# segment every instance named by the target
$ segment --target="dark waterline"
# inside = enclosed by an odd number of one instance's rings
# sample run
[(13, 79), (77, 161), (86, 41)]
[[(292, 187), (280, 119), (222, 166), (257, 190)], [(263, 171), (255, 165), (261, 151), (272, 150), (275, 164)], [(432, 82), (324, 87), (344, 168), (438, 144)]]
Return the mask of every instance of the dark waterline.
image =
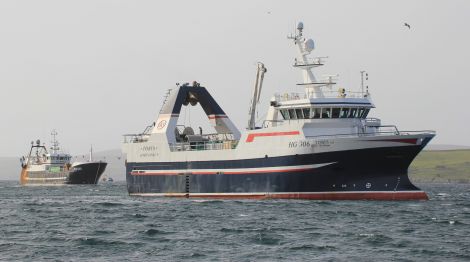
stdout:
[(124, 183), (101, 185), (38, 187), (20, 187), (17, 182), (0, 182), (0, 260), (38, 261), (42, 260), (65, 261), (164, 261), (375, 261), (470, 261), (470, 184), (419, 184), (430, 196), (430, 201), (307, 201), (285, 200), (205, 200), (129, 197)]

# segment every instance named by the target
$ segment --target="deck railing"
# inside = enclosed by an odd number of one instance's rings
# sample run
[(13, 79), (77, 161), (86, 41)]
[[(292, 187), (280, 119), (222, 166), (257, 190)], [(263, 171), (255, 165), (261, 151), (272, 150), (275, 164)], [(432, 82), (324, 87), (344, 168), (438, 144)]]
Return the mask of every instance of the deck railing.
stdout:
[(316, 98), (320, 97), (329, 98), (362, 98), (369, 97), (370, 93), (365, 92), (349, 91), (344, 91), (344, 93), (339, 90), (337, 91), (329, 90), (327, 91), (318, 92), (298, 93), (276, 93), (275, 95), (276, 101), (282, 102), (289, 101), (305, 99)]
[(238, 140), (221, 140), (219, 141), (215, 141), (193, 142), (185, 142), (170, 144), (170, 151), (193, 151), (214, 150), (227, 150), (236, 148), (237, 143), (238, 145)]
[(139, 143), (148, 141), (150, 134), (125, 134), (127, 135), (123, 135), (124, 140), (123, 143)]
[[(385, 136), (396, 136), (403, 135), (426, 134), (435, 134), (436, 132), (432, 130), (407, 131), (400, 131), (395, 127), (397, 126), (381, 126), (377, 131), (371, 132), (362, 132), (342, 134), (322, 135), (306, 136), (306, 138), (320, 139), (325, 138), (337, 138), (362, 137)], [(379, 129), (381, 128), (388, 128), (386, 129)]]

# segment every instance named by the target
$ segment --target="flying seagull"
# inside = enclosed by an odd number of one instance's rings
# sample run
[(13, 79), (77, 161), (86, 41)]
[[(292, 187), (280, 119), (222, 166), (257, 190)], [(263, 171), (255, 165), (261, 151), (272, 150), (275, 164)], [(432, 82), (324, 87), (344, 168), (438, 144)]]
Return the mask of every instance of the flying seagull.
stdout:
[(408, 29), (411, 29), (411, 27), (408, 23), (404, 23), (404, 26), (408, 27)]

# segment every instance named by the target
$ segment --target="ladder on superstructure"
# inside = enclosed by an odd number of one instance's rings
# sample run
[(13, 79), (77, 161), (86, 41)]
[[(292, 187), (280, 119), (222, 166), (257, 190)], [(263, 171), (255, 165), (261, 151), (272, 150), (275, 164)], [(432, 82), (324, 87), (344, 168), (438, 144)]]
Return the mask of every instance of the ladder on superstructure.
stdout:
[(163, 102), (160, 110), (159, 113), (162, 113), (163, 109), (164, 106), (167, 101), (168, 98), (170, 94), (172, 89), (168, 89), (165, 95), (164, 100)]
[[(159, 112), (161, 114), (164, 106), (167, 101), (172, 89), (168, 89), (165, 95), (164, 100), (162, 104), (161, 108)], [(154, 123), (146, 127), (142, 133), (141, 133), (142, 135), (149, 134), (155, 125), (155, 121)]]

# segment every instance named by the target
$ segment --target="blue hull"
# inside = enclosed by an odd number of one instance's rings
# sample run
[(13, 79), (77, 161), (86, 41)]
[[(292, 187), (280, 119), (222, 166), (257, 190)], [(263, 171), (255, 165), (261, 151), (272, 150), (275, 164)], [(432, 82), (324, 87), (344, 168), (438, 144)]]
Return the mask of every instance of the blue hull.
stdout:
[[(408, 168), (411, 162), (427, 143), (427, 141), (420, 145), (367, 149), (300, 155), (224, 161), (163, 162), (153, 163), (126, 163), (126, 169), (127, 187), (130, 194), (141, 195), (151, 195), (219, 197), (247, 196), (263, 194), (267, 197), (284, 196), (280, 198), (304, 198), (335, 199), (335, 197), (325, 197), (325, 193), (349, 193), (348, 195), (339, 197), (339, 199), (377, 199), (371, 194), (367, 196), (358, 196), (350, 193), (376, 193), (415, 192), (420, 194), (413, 197), (406, 197), (413, 199), (427, 199), (426, 195), (408, 179)], [(279, 166), (296, 166), (322, 164), (332, 163), (318, 168), (273, 172), (274, 171), (230, 174), (225, 174), (222, 169), (245, 168), (269, 168)], [(220, 169), (222, 172), (212, 173), (197, 172), (198, 169)], [(133, 172), (135, 170), (160, 170), (158, 174)], [(174, 173), (170, 170), (182, 170), (190, 168), (191, 172)], [(311, 197), (316, 193), (323, 193), (322, 197)], [(300, 193), (297, 197), (292, 197), (295, 193)]]

